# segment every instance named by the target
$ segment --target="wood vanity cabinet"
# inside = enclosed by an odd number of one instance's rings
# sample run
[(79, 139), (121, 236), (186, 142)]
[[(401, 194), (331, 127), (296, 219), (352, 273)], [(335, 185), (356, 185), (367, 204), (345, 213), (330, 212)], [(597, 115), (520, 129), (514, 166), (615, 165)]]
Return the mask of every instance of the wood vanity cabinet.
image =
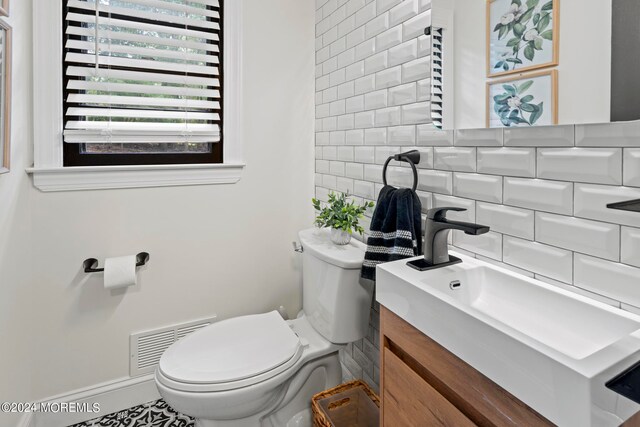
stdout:
[(380, 422), (383, 427), (417, 427), (518, 426), (534, 427), (555, 425), (546, 419), (502, 388), (389, 310), (381, 305), (381, 405)]
[(640, 412), (638, 413), (637, 413), (622, 424), (621, 427), (640, 427)]

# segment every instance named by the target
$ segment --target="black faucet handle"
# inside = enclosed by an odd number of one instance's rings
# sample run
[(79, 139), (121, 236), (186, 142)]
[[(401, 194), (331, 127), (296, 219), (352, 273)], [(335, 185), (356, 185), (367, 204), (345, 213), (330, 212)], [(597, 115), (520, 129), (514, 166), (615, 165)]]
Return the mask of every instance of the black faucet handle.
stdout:
[(468, 210), (466, 208), (452, 207), (438, 207), (440, 208), (435, 208), (427, 210), (427, 218), (433, 220), (440, 221), (446, 219), (446, 211), (453, 211), (460, 212)]

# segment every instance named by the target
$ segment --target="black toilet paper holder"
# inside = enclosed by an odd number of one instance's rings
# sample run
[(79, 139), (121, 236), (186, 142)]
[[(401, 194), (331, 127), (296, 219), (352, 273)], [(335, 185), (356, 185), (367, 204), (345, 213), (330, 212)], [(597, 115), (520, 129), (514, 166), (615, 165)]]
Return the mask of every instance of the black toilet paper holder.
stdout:
[[(83, 261), (83, 268), (85, 273), (89, 273), (104, 272), (104, 268), (98, 268), (98, 260), (95, 258), (89, 258)], [(145, 265), (149, 261), (150, 257), (149, 253), (145, 252), (141, 252), (136, 255), (136, 267), (140, 267)]]

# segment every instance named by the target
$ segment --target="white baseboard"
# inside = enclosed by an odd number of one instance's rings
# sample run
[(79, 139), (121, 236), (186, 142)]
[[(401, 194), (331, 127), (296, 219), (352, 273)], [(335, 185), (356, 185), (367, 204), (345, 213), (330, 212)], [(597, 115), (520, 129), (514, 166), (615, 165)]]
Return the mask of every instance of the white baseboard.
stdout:
[(80, 404), (88, 404), (89, 408), (93, 403), (98, 403), (101, 411), (92, 413), (78, 413), (66, 412), (62, 413), (38, 412), (25, 414), (17, 427), (63, 427), (89, 420), (145, 403), (159, 399), (160, 397), (155, 384), (153, 374), (133, 378), (124, 378), (100, 384), (61, 395), (48, 398), (41, 401), (45, 403), (56, 402), (74, 402)]

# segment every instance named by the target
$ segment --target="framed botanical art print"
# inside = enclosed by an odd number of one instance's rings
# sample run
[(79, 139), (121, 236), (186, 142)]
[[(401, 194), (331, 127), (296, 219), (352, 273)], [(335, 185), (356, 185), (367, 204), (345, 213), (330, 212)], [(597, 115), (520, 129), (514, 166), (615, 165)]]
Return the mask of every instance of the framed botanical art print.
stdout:
[(487, 65), (487, 76), (492, 77), (523, 72), (535, 69), (558, 65), (559, 59), (559, 0), (487, 0), (487, 33), (486, 37)]
[(520, 75), (487, 83), (487, 127), (493, 128), (502, 127), (526, 127), (558, 124), (557, 70), (541, 72)]
[(9, 171), (10, 163), (10, 150), (11, 94), (11, 27), (0, 19), (0, 173), (5, 173)]
[(9, 16), (9, 1), (11, 0), (0, 0), (0, 15), (3, 16)]

